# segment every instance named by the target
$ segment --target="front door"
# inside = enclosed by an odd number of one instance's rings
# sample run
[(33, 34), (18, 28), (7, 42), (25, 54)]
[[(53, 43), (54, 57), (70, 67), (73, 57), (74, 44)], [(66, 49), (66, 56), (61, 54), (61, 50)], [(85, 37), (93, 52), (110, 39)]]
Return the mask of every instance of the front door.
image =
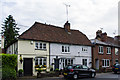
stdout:
[(54, 59), (55, 67), (55, 69), (59, 69), (59, 59)]
[(23, 67), (25, 77), (26, 76), (32, 76), (33, 64), (32, 60), (34, 59), (31, 58), (24, 58)]
[(97, 59), (95, 59), (95, 63), (96, 69), (99, 69), (99, 60)]

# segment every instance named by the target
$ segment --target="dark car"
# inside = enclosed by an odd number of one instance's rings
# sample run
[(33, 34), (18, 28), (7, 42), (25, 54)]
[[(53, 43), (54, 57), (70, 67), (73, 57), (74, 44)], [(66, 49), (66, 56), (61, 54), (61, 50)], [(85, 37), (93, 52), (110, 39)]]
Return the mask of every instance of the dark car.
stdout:
[(112, 71), (115, 73), (120, 72), (120, 64), (114, 64), (112, 68)]
[(76, 79), (80, 77), (85, 77), (83, 76), (94, 78), (96, 75), (96, 71), (93, 69), (91, 69), (84, 65), (76, 64), (72, 64), (74, 65), (67, 65), (63, 70), (63, 74), (64, 78), (72, 78)]

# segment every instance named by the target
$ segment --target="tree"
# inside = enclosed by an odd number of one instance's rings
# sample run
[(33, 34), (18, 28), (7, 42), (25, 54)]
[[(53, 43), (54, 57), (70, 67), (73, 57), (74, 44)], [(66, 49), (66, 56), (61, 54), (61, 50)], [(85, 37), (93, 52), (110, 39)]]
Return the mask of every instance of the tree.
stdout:
[(1, 33), (4, 37), (5, 38), (4, 41), (4, 46), (6, 47), (15, 40), (16, 40), (19, 34), (18, 35), (19, 29), (19, 28), (15, 26), (17, 25), (15, 21), (16, 20), (14, 20), (12, 15), (9, 15), (4, 21), (2, 25), (3, 27), (2, 28), (2, 32)]

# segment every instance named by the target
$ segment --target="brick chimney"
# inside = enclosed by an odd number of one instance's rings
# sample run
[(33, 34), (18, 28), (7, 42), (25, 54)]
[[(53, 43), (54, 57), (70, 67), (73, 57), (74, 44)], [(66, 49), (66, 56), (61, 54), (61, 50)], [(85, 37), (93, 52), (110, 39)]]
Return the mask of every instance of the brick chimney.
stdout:
[(101, 39), (103, 42), (107, 42), (107, 33), (106, 32), (101, 34)]
[(64, 29), (68, 32), (70, 32), (70, 23), (68, 23), (68, 20), (64, 25)]
[(103, 31), (99, 30), (96, 32), (96, 39), (101, 40), (101, 36), (102, 32)]

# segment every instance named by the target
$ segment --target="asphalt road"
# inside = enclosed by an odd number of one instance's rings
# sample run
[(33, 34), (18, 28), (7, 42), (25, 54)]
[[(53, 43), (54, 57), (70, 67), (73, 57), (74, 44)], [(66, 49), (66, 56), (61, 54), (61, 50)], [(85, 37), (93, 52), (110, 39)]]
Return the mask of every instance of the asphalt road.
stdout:
[[(96, 77), (94, 78), (80, 78), (77, 80), (120, 80), (120, 73), (116, 74), (112, 73), (97, 73)], [(23, 80), (67, 80), (62, 77), (45, 77), (47, 78), (43, 78), (31, 79), (22, 79)], [(18, 79), (18, 80), (22, 80), (20, 79)], [(70, 80), (69, 78), (68, 80)], [(71, 80), (72, 80), (72, 79), (71, 78)]]

